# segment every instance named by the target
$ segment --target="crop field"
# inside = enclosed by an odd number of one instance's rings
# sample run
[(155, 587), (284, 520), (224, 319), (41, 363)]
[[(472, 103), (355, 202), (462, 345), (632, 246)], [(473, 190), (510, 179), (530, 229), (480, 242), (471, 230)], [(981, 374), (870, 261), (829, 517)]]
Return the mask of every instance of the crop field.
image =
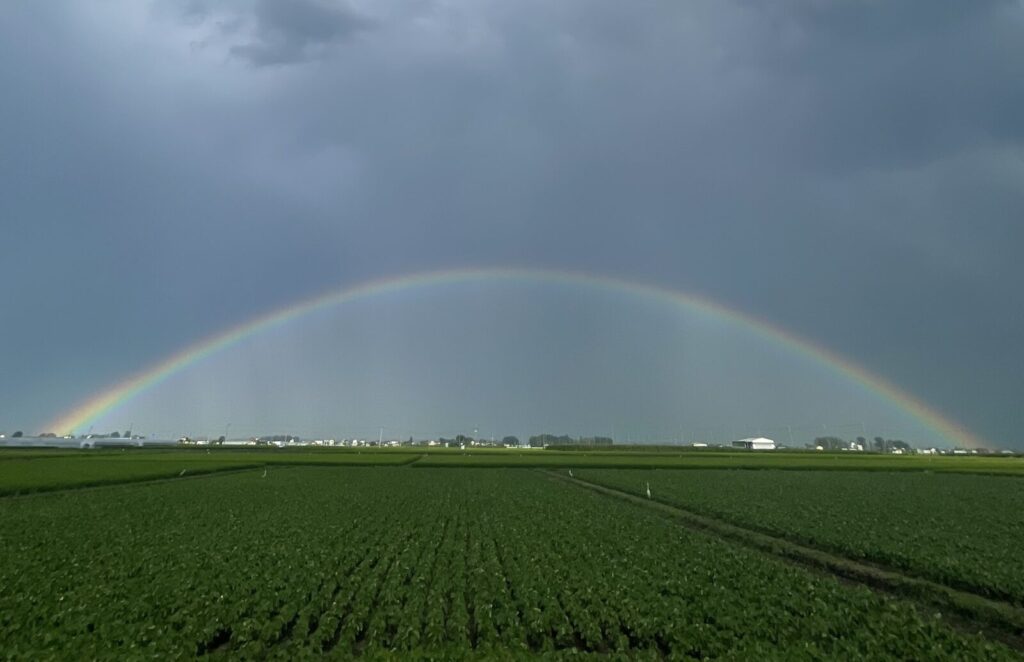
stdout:
[(428, 451), (415, 465), (419, 467), (571, 467), (713, 469), (777, 469), (786, 470), (963, 473), (1024, 476), (1024, 458), (991, 456), (900, 456), (884, 454), (792, 452), (758, 452), (723, 450), (694, 450), (683, 448), (677, 450), (637, 451), (618, 448), (614, 450), (588, 450), (566, 451), (555, 450), (477, 449), (462, 451), (448, 449)]
[(810, 471), (859, 471), (954, 473), (1024, 476), (1024, 457), (927, 457), (796, 452), (792, 453), (756, 453), (739, 451), (633, 450), (568, 451), (532, 449), (457, 449), (414, 447), (349, 449), (305, 447), (289, 448), (240, 448), (196, 447), (175, 449), (104, 449), (82, 450), (0, 449), (0, 496), (157, 479), (260, 467), (268, 465), (411, 465), (417, 468), (531, 468), (700, 469), (776, 469)]
[(1024, 480), (1008, 477), (922, 473), (746, 471), (644, 471), (584, 469), (576, 472), (581, 479), (635, 493), (651, 488), (654, 499), (745, 526), (834, 551), (853, 558), (874, 561), (946, 584), (1024, 606), (1024, 554), (1020, 553), (1024, 539)]
[[(1011, 659), (1020, 653), (1013, 646), (914, 602), (847, 582), (678, 524), (645, 505), (602, 495), (536, 469), (436, 469), (411, 466), (274, 466), (270, 468), (82, 490), (70, 489), (0, 500), (0, 651), (13, 659), (214, 656), (251, 659), (333, 657), (508, 658), (586, 654), (632, 658), (837, 659)], [(181, 462), (169, 452), (152, 460)], [(623, 482), (636, 482), (633, 471), (622, 471)], [(767, 478), (777, 472), (736, 472)], [(699, 471), (653, 473), (699, 476)]]
[(18, 494), (178, 477), (275, 465), (400, 465), (416, 460), (421, 455), (395, 452), (345, 452), (341, 453), (276, 451), (244, 451), (222, 450), (207, 452), (202, 449), (176, 450), (125, 450), (55, 452), (49, 451), (0, 451), (0, 495)]

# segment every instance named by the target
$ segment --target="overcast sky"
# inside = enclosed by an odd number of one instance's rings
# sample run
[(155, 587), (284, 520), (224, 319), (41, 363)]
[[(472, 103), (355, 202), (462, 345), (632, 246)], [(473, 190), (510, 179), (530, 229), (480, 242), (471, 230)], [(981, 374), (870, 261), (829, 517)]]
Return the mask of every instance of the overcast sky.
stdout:
[[(1018, 446), (1024, 419), (1024, 302), (1019, 255), (1024, 239), (1024, 6), (1020, 1), (818, 2), (403, 1), (257, 0), (12, 1), (0, 3), (0, 431), (36, 428), (96, 392), (209, 334), (312, 294), (373, 278), (453, 267), (511, 265), (581, 270), (697, 292), (790, 330), (858, 363), (1001, 446)], [(913, 424), (833, 376), (744, 333), (711, 332), (690, 319), (676, 319), (654, 336), (648, 327), (667, 313), (609, 296), (514, 288), (487, 292), (425, 292), (326, 317), (229, 352), (219, 373), (204, 365), (116, 413), (121, 427), (215, 432), (230, 421), (236, 430), (342, 433), (345, 427), (431, 433), (479, 425), (497, 433), (634, 431), (639, 438), (713, 425), (846, 425), (857, 421), (912, 437)], [(589, 350), (564, 309), (574, 302), (593, 322)], [(253, 389), (283, 369), (284, 356), (294, 376), (286, 392)], [(453, 320), (461, 315), (488, 330), (487, 341), (468, 341)], [(644, 377), (668, 358), (676, 363), (656, 380)], [(338, 408), (307, 403), (327, 393)], [(325, 371), (323, 355), (347, 358)], [(421, 346), (423, 328), (443, 329)]]

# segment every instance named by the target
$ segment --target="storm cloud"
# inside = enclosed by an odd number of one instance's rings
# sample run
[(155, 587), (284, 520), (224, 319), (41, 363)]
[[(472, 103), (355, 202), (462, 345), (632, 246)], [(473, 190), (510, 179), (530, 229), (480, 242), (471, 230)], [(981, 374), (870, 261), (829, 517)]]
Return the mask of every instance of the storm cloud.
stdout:
[(160, 2), (11, 2), (0, 9), (0, 145), (0, 294), (2, 330), (0, 429), (39, 425), (83, 397), (220, 328), (325, 289), (388, 275), (460, 266), (514, 265), (564, 268), (619, 276), (701, 293), (781, 325), (869, 368), (999, 444), (1011, 444), (1024, 419), (1017, 402), (1024, 391), (1024, 316), (1016, 256), (1024, 242), (1024, 85), (1024, 10), (1019, 2), (822, 3), (818, 2), (360, 2), (243, 0)]
[(184, 6), (182, 18), (194, 27), (213, 27), (214, 35), (194, 44), (204, 47), (210, 44), (210, 39), (226, 45), (231, 54), (257, 67), (296, 64), (318, 59), (330, 59), (333, 48), (350, 40), (360, 33), (372, 27), (372, 22), (344, 3), (331, 0), (302, 0), (286, 3), (263, 0), (244, 2), (198, 0)]

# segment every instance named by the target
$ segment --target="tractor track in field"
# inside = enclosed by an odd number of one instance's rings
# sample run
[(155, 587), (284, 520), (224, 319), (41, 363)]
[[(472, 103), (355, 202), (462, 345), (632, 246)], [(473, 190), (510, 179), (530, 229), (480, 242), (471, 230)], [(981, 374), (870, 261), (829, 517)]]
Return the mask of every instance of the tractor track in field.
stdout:
[(375, 467), (406, 467), (414, 464), (426, 456), (416, 455), (409, 459), (398, 462), (339, 463), (288, 461), (246, 463), (216, 468), (192, 468), (184, 466), (185, 473), (171, 473), (152, 476), (117, 477), (89, 480), (77, 483), (29, 487), (21, 490), (0, 488), (0, 500), (15, 499), (72, 492), (79, 492), (125, 486), (135, 486), (221, 476), (267, 469), (275, 471), (297, 467), (314, 468)]
[(627, 501), (654, 511), (685, 527), (760, 551), (819, 573), (833, 576), (845, 583), (857, 584), (917, 603), (923, 614), (933, 614), (938, 609), (948, 624), (962, 631), (981, 634), (1024, 652), (1024, 609), (1013, 604), (955, 588), (893, 569), (857, 560), (692, 511), (681, 507), (566, 475), (547, 469), (539, 469), (541, 473), (560, 481), (607, 496)]
[(0, 492), (0, 501), (66, 493), (100, 490), (124, 486), (133, 486), (216, 477), (233, 474), (257, 471), (267, 465), (259, 464), (251, 464), (212, 469), (194, 469), (190, 472), (186, 466), (186, 473), (153, 476), (131, 477), (120, 477), (66, 485), (60, 485), (26, 488), (25, 490)]

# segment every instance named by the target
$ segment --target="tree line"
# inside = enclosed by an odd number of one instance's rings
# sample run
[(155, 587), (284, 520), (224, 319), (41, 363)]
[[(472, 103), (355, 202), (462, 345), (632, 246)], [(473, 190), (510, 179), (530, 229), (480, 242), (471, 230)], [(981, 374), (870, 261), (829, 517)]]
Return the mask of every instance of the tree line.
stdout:
[(568, 435), (559, 435), (545, 434), (536, 435), (529, 437), (529, 446), (534, 447), (559, 446), (579, 446), (612, 445), (613, 441), (612, 438), (599, 436), (574, 438)]
[(907, 442), (897, 439), (886, 439), (880, 436), (876, 436), (869, 442), (864, 436), (858, 436), (854, 442), (833, 436), (823, 436), (815, 438), (813, 444), (814, 448), (819, 446), (826, 450), (839, 450), (851, 448), (854, 443), (858, 444), (865, 450), (873, 449), (881, 452), (885, 452), (896, 449), (905, 450), (910, 450), (912, 447)]

